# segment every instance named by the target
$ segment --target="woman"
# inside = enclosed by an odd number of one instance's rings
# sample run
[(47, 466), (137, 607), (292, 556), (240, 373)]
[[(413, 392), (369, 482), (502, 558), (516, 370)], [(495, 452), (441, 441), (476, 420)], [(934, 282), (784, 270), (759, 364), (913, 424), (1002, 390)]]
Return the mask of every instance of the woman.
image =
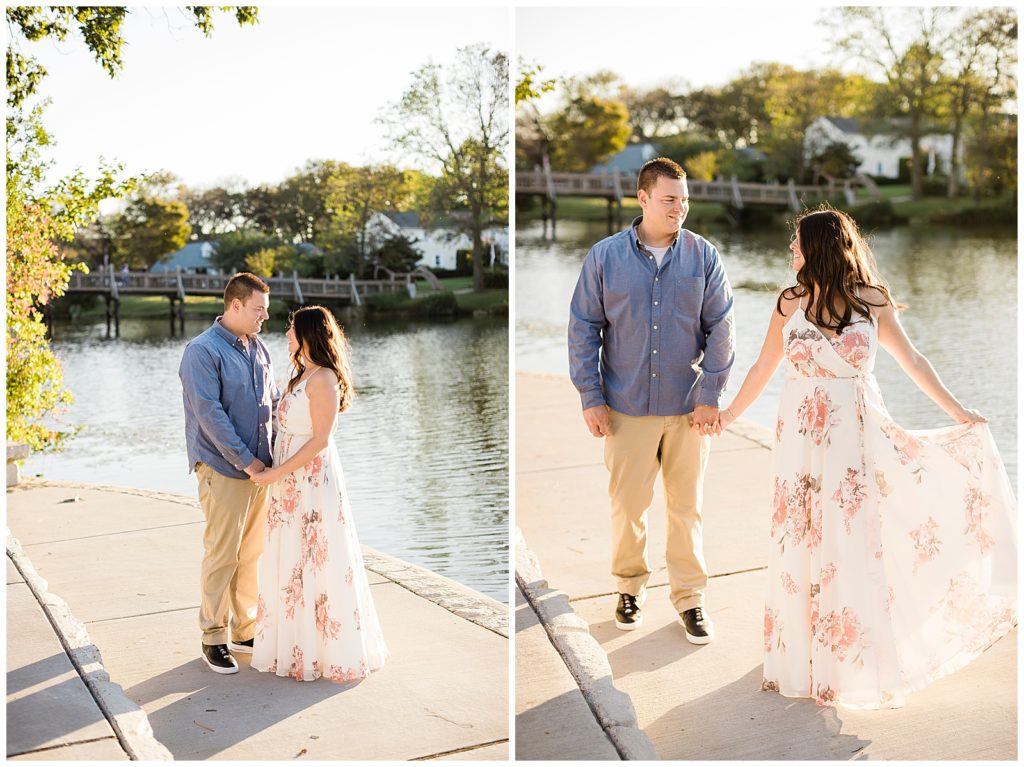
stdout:
[[(792, 697), (813, 697), (818, 704), (885, 709), (903, 705), (904, 695), (964, 666), (1015, 625), (1016, 566), (1015, 499), (984, 417), (960, 404), (907, 337), (895, 312), (899, 309), (877, 272), (872, 254), (853, 221), (842, 212), (826, 209), (806, 214), (798, 221), (791, 247), (797, 284), (781, 292), (759, 357), (732, 403), (721, 413), (720, 425), (724, 429), (756, 399), (784, 357), (789, 371), (780, 402), (773, 455), (772, 545), (765, 619), (763, 688)], [(886, 410), (872, 373), (878, 345), (891, 354), (917, 386), (957, 422), (956, 427), (910, 432), (895, 424)]]
[(338, 413), (346, 410), (353, 396), (346, 338), (329, 310), (315, 305), (293, 312), (286, 332), (294, 373), (279, 404), (274, 465), (252, 478), (258, 484), (270, 486), (267, 541), (259, 566), (260, 594), (251, 667), (306, 682), (324, 676), (335, 682), (359, 681), (384, 664), (387, 653), (366, 576), (333, 436)]

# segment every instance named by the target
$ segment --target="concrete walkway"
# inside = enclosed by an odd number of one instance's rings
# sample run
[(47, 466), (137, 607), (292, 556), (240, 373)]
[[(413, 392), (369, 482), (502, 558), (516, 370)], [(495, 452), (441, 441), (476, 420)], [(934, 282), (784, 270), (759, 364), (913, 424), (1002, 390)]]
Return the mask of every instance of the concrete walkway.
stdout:
[(22, 759), (418, 759), (503, 760), (508, 758), (508, 606), (430, 572), (364, 547), (367, 571), (391, 655), (386, 667), (360, 684), (303, 683), (249, 670), (247, 655), (237, 655), (241, 672), (226, 677), (212, 673), (199, 657), (200, 636), (196, 623), (203, 522), (196, 500), (187, 497), (128, 489), (33, 481), (8, 490), (7, 756)]
[[(906, 708), (883, 711), (856, 711), (818, 707), (812, 702), (761, 692), (763, 601), (767, 560), (770, 458), (767, 429), (743, 422), (714, 441), (705, 487), (705, 554), (712, 576), (706, 604), (719, 638), (702, 648), (688, 643), (669, 603), (664, 558), (665, 533), (664, 496), (659, 484), (649, 518), (652, 576), (641, 629), (622, 632), (614, 627), (615, 584), (608, 572), (610, 541), (607, 483), (601, 443), (585, 430), (576, 393), (567, 378), (519, 373), (516, 380), (516, 518), (527, 545), (542, 567), (548, 588), (564, 591), (574, 612), (607, 655), (616, 688), (629, 695), (639, 724), (662, 759), (950, 759), (1017, 759), (1016, 631), (997, 643), (967, 668), (909, 697)], [(529, 669), (533, 656), (517, 645), (517, 757), (528, 741), (541, 742), (536, 722), (555, 720), (571, 696), (546, 693)], [(576, 755), (556, 741), (548, 741), (542, 753), (530, 752), (530, 758), (571, 759)], [(538, 706), (545, 706), (545, 717), (533, 716)]]

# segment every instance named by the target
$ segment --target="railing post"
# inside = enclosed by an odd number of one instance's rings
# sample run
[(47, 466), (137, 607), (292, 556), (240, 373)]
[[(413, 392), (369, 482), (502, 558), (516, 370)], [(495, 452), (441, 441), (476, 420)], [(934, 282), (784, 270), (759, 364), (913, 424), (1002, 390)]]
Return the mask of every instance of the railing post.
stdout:
[(742, 209), (744, 205), (740, 191), (737, 177), (734, 174), (731, 178), (731, 187), (733, 202), (734, 206), (738, 209)]
[(353, 302), (356, 306), (361, 306), (362, 303), (359, 295), (354, 274), (355, 273), (350, 273), (350, 283), (351, 291)]
[(789, 195), (789, 204), (792, 211), (797, 212), (802, 208), (796, 192), (794, 179), (790, 178), (787, 184)]
[(304, 301), (297, 273), (297, 270), (293, 270), (293, 275), (292, 275), (294, 291), (294, 296), (297, 303), (301, 305)]
[(108, 264), (110, 283), (110, 291), (111, 297), (115, 300), (119, 300), (118, 290), (115, 277), (113, 263)]

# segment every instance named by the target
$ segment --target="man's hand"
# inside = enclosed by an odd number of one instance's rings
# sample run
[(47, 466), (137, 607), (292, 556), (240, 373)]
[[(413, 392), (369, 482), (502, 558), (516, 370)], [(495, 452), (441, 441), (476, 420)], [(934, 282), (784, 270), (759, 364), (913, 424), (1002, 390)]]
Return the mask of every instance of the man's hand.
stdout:
[(588, 429), (593, 436), (599, 438), (607, 436), (611, 434), (609, 413), (606, 405), (600, 405), (582, 410), (582, 414)]
[(266, 467), (264, 463), (257, 457), (251, 464), (244, 469), (245, 473), (251, 477), (263, 471)]
[(692, 416), (691, 423), (692, 428), (698, 431), (702, 436), (721, 435), (721, 426), (719, 418), (720, 412), (718, 408), (702, 405), (697, 405), (694, 409)]

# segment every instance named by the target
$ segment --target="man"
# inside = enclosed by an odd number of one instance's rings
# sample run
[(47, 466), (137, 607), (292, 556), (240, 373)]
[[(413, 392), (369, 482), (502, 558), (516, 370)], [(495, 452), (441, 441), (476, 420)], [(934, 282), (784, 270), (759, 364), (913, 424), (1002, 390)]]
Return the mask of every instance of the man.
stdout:
[(586, 256), (571, 304), (569, 346), (571, 379), (581, 394), (584, 421), (593, 436), (605, 439), (605, 463), (610, 473), (613, 551), (612, 571), (620, 594), (615, 616), (617, 628), (628, 630), (638, 628), (649, 575), (646, 516), (660, 464), (665, 488), (668, 524), (666, 558), (671, 600), (690, 642), (703, 645), (714, 639), (713, 623), (703, 612), (707, 573), (702, 550), (702, 484), (709, 451), (708, 436), (718, 432), (718, 407), (734, 359), (733, 298), (717, 249), (701, 237), (681, 227), (689, 210), (685, 171), (671, 159), (657, 158), (646, 163), (639, 174), (637, 195), (643, 214), (627, 229), (596, 244)]
[(256, 485), (248, 479), (272, 463), (273, 416), (280, 394), (274, 382), (269, 351), (257, 334), (268, 317), (269, 287), (253, 274), (239, 273), (231, 278), (224, 291), (224, 314), (187, 345), (178, 371), (182, 383), (189, 468), (197, 474), (199, 498), (206, 521), (201, 579), (200, 627), (202, 631), (202, 657), (213, 671), (223, 674), (237, 673), (238, 665), (228, 648), (230, 616), (230, 651), (252, 653), (257, 607), (257, 562), (263, 550), (267, 509), (267, 488)]

